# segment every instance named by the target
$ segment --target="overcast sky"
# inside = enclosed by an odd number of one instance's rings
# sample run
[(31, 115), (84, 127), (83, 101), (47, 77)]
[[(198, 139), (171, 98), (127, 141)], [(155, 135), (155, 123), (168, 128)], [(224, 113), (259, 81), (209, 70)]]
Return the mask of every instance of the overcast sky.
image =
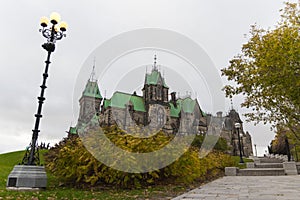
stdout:
[[(1, 70), (0, 77), (0, 89), (1, 93), (0, 104), (0, 153), (24, 149), (30, 143), (35, 114), (37, 109), (37, 96), (39, 95), (46, 52), (41, 48), (41, 44), (46, 41), (38, 30), (40, 17), (55, 11), (61, 14), (62, 19), (68, 22), (69, 26), (67, 37), (57, 43), (56, 50), (52, 56), (46, 93), (46, 99), (43, 109), (43, 117), (41, 121), (39, 141), (49, 142), (53, 144), (66, 136), (65, 132), (71, 124), (75, 125), (78, 117), (76, 111), (73, 115), (73, 98), (75, 84), (78, 74), (84, 63), (93, 62), (87, 60), (95, 49), (104, 42), (114, 36), (127, 31), (144, 28), (156, 28), (172, 30), (188, 37), (200, 45), (212, 60), (217, 69), (228, 66), (228, 62), (235, 55), (240, 52), (242, 44), (248, 40), (244, 35), (249, 33), (250, 25), (255, 23), (264, 28), (273, 27), (279, 18), (279, 11), (283, 6), (282, 0), (180, 0), (111, 0), (107, 1), (99, 0), (90, 1), (32, 0), (21, 1), (13, 0), (7, 0), (0, 3), (1, 30), (0, 35), (0, 66)], [(244, 123), (245, 128), (252, 136), (253, 144), (257, 144), (259, 153), (262, 154), (274, 136), (267, 126), (260, 125), (256, 126), (250, 123)], [(241, 98), (234, 98), (234, 107), (241, 113), (247, 111), (240, 108)], [(202, 106), (207, 104), (199, 99), (202, 109), (208, 112), (215, 112)], [(228, 112), (231, 102), (227, 100), (223, 113)], [(99, 82), (102, 95), (106, 89), (108, 97), (112, 91), (107, 88), (102, 88)], [(226, 78), (221, 78), (224, 83), (226, 83)], [(148, 63), (153, 63), (150, 57)], [(144, 78), (143, 72), (140, 81)], [(177, 71), (176, 67), (172, 70)]]

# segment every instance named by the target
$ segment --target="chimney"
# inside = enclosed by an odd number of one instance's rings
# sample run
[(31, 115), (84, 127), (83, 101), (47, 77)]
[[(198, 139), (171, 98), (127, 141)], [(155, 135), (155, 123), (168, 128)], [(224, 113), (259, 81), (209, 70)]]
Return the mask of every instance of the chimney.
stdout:
[(222, 118), (222, 112), (220, 111), (216, 113), (218, 118)]
[(171, 95), (171, 102), (173, 103), (174, 107), (177, 107), (176, 100), (176, 92), (172, 92)]

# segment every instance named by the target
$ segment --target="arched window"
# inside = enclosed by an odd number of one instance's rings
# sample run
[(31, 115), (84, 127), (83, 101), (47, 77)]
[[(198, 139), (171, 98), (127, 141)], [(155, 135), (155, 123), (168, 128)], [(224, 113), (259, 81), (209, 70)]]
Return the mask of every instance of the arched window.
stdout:
[(159, 126), (163, 126), (165, 123), (165, 113), (163, 109), (161, 108), (158, 109), (157, 118), (157, 122)]

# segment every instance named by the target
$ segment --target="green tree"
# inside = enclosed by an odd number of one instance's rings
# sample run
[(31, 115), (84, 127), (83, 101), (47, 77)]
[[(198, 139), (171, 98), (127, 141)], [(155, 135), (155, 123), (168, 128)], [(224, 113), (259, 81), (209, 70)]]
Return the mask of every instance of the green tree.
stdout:
[(277, 126), (276, 129), (276, 133), (275, 138), (271, 141), (271, 145), (270, 145), (272, 153), (277, 154), (282, 154), (286, 155), (287, 153), (286, 144), (285, 140), (287, 136), (288, 132), (285, 128), (286, 127)]
[(296, 4), (290, 3), (285, 3), (285, 8), (281, 10), (281, 18), (274, 29), (270, 29), (266, 30), (261, 28), (256, 25), (251, 26), (250, 34), (250, 38), (248, 42), (242, 46), (241, 53), (234, 57), (230, 62), (229, 66), (221, 70), (223, 76), (227, 76), (227, 80), (235, 82), (235, 84), (225, 86), (224, 89), (227, 97), (231, 97), (234, 95), (244, 95), (245, 99), (241, 106), (243, 107), (250, 108), (248, 113), (245, 114), (248, 120), (258, 123), (261, 121), (265, 123), (280, 124), (289, 128), (295, 138), (299, 140), (300, 136), (300, 36), (299, 32), (300, 28), (300, 12)]

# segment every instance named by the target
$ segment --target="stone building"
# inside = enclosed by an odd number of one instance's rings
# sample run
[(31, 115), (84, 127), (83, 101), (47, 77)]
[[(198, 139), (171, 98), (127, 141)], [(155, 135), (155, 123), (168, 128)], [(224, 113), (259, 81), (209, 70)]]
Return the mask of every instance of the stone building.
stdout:
[[(248, 132), (244, 132), (241, 120), (238, 113), (232, 108), (227, 116), (222, 116), (222, 112), (218, 112), (217, 116), (207, 115), (202, 111), (197, 99), (193, 99), (189, 96), (183, 97), (177, 97), (175, 92), (170, 92), (165, 80), (156, 66), (156, 57), (151, 72), (145, 74), (144, 85), (142, 89), (142, 94), (140, 97), (136, 92), (130, 93), (132, 94), (119, 91), (114, 92), (110, 98), (103, 98), (100, 91), (97, 81), (93, 79), (93, 73), (87, 82), (85, 88), (79, 101), (80, 109), (77, 125), (77, 130), (88, 125), (99, 126), (107, 126), (116, 125), (127, 132), (133, 126), (147, 127), (152, 133), (158, 130), (162, 130), (167, 134), (207, 134), (209, 130), (220, 130), (220, 136), (225, 138), (230, 149), (228, 153), (232, 155), (239, 155), (238, 136), (234, 124), (238, 121), (241, 125), (240, 132), (243, 155), (247, 157), (252, 155), (252, 146), (251, 137)], [(68, 132), (75, 134), (74, 130)]]
[(197, 134), (204, 133), (206, 129), (206, 118), (204, 113), (201, 109), (197, 99), (193, 99), (189, 96), (182, 98), (177, 97), (175, 92), (169, 93), (169, 89), (164, 78), (156, 66), (156, 57), (151, 72), (145, 74), (144, 86), (142, 90), (142, 94), (140, 97), (135, 91), (131, 94), (118, 91), (114, 92), (111, 98), (103, 98), (99, 89), (97, 81), (90, 78), (88, 81), (80, 99), (80, 111), (77, 126), (81, 127), (89, 122), (92, 118), (97, 116), (99, 121), (99, 126), (106, 126), (117, 125), (124, 130), (128, 130), (130, 127), (139, 126), (147, 127), (151, 131), (163, 130), (167, 134), (177, 133), (184, 134)]

